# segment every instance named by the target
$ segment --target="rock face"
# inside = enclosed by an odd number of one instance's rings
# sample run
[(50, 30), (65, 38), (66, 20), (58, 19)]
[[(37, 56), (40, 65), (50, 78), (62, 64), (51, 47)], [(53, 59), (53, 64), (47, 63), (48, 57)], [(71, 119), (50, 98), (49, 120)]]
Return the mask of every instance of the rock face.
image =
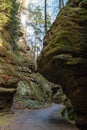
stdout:
[(17, 63), (14, 56), (12, 55), (14, 54), (6, 50), (6, 48), (2, 47), (0, 47), (0, 112), (9, 111), (10, 106), (11, 108), (12, 103), (12, 99), (16, 90), (17, 85), (18, 81), (18, 78), (16, 77), (17, 73)]
[(30, 48), (27, 46), (26, 41), (24, 35), (21, 35), (19, 39), (19, 40), (18, 44), (19, 48), (16, 52), (18, 64), (17, 66), (18, 68), (19, 81), (17, 85), (17, 90), (15, 95), (14, 98), (13, 108), (17, 109), (24, 108), (35, 108), (40, 107), (46, 103), (49, 99), (52, 84), (49, 82), (41, 75), (37, 72), (37, 68), (33, 52), (31, 52)]
[(74, 114), (73, 107), (70, 100), (64, 93), (60, 85), (56, 84), (54, 84), (54, 87), (52, 84), (51, 94), (51, 98), (52, 102), (56, 103), (57, 104), (63, 104), (65, 107), (61, 113), (63, 117), (66, 117), (66, 115), (68, 119), (72, 121), (74, 121)]
[[(0, 40), (0, 112), (7, 112), (9, 111), (11, 107), (13, 102), (13, 98), (16, 91), (17, 89), (16, 97), (15, 95), (16, 100), (18, 97), (18, 101), (20, 101), (20, 97), (23, 98), (22, 102), (22, 104), (25, 97), (26, 105), (23, 104), (23, 107), (34, 107), (32, 106), (28, 106), (32, 104), (31, 102), (29, 105), (29, 99), (33, 100), (33, 105), (35, 104), (34, 100), (37, 100), (41, 102), (42, 103), (44, 103), (47, 99), (49, 95), (48, 94), (50, 90), (50, 83), (46, 80), (37, 72), (37, 68), (35, 62), (34, 63), (34, 58), (30, 51), (29, 47), (25, 44), (25, 40), (22, 40), (21, 45), (20, 42), (17, 44), (19, 47), (16, 51), (13, 51), (12, 46), (8, 43), (10, 42), (5, 43), (3, 43), (7, 41), (2, 40), (4, 39), (2, 37)], [(19, 45), (20, 43), (20, 47)]]
[(87, 96), (86, 92), (87, 80), (87, 1), (85, 0), (70, 0), (65, 7), (61, 10), (51, 28), (47, 33), (47, 34), (44, 41), (44, 46), (41, 54), (39, 58), (38, 59), (38, 68), (39, 72), (49, 80), (51, 81), (62, 85), (62, 88), (64, 92), (69, 98), (71, 101), (74, 108), (76, 124), (82, 127), (85, 126), (87, 126)]
[(34, 62), (32, 61), (34, 61), (33, 56), (32, 58), (29, 49), (28, 51), (26, 50), (27, 51), (22, 51), (21, 53), (20, 51), (17, 53), (20, 53), (21, 57), (20, 61), (21, 65), (20, 67), (19, 65), (19, 71), (20, 69), (19, 76), (20, 74), (20, 79), (17, 86), (17, 91), (14, 97), (14, 99), (13, 108), (17, 109), (24, 108), (37, 108), (43, 106), (49, 99), (51, 88), (51, 83), (47, 81), (44, 77), (37, 72), (37, 69)]
[[(35, 65), (33, 54), (30, 50), (26, 43), (25, 37), (25, 33), (20, 28), (20, 34), (19, 31), (19, 25), (18, 12), (19, 4), (17, 4), (16, 0), (9, 0), (7, 3), (7, 0), (2, 0), (4, 1), (0, 1), (0, 112), (8, 112), (12, 106), (14, 94), (18, 89), (17, 94), (18, 92), (20, 97), (21, 95), (25, 98), (26, 98), (27, 95), (27, 99), (25, 99), (27, 102), (27, 104), (29, 104), (28, 99), (36, 99), (41, 101), (42, 103), (49, 90), (49, 84), (41, 75), (36, 72), (36, 63)], [(19, 37), (19, 42), (18, 40)], [(44, 80), (44, 84), (43, 82)]]
[[(4, 0), (5, 1), (0, 1), (0, 112), (9, 111), (10, 108), (12, 104), (13, 96), (16, 90), (17, 85), (19, 78), (18, 80), (17, 63), (18, 65), (15, 53), (13, 50), (13, 48), (16, 48), (16, 44), (15, 43), (16, 40), (15, 35), (15, 31), (16, 33), (16, 37), (17, 35), (16, 29), (14, 29), (14, 28), (16, 24), (13, 24), (14, 20), (13, 18), (15, 18), (15, 22), (17, 22), (16, 19), (15, 15), (17, 15), (14, 13), (17, 13), (14, 7), (17, 5), (16, 2), (17, 1), (9, 0), (8, 2)], [(15, 37), (15, 42), (14, 40)]]

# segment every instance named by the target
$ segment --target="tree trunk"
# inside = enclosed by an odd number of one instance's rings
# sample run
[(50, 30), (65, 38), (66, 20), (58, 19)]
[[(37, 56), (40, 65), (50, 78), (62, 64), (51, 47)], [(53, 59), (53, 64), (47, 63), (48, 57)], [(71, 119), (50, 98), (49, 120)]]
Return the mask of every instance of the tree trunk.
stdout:
[(45, 17), (45, 26), (44, 24), (45, 28), (45, 35), (47, 31), (47, 0), (45, 0), (45, 11), (44, 9), (45, 13), (44, 11)]
[(59, 0), (59, 12), (61, 9), (61, 0)]
[(62, 8), (64, 7), (64, 0), (61, 0)]
[(59, 12), (61, 9), (62, 8), (64, 7), (64, 0), (59, 0)]

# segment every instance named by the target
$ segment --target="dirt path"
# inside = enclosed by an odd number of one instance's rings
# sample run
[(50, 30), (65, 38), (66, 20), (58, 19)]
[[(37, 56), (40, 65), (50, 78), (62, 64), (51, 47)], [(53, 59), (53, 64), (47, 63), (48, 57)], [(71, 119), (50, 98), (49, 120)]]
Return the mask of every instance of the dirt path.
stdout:
[(57, 116), (57, 111), (63, 108), (62, 107), (61, 105), (57, 105), (53, 104), (51, 107), (47, 108), (45, 108), (37, 110), (30, 110), (32, 111), (25, 109), (27, 110), (19, 110), (15, 111), (15, 114), (11, 114), (10, 124), (9, 126), (5, 128), (5, 126), (0, 129), (1, 130), (78, 130), (75, 126), (70, 123), (65, 119), (60, 116)]

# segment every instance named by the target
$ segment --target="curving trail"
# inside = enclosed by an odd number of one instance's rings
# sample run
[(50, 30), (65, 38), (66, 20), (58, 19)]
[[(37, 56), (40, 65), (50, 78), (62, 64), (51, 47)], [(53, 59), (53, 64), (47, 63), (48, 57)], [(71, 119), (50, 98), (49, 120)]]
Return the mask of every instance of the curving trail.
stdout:
[(7, 128), (10, 130), (78, 130), (75, 126), (70, 123), (65, 119), (60, 116), (57, 116), (57, 112), (56, 114), (57, 111), (62, 109), (64, 107), (60, 105), (53, 104), (51, 107), (47, 108), (45, 108), (37, 110), (30, 110), (32, 111), (25, 109), (26, 110), (21, 110), (15, 111), (15, 114), (13, 114), (11, 119), (10, 126)]

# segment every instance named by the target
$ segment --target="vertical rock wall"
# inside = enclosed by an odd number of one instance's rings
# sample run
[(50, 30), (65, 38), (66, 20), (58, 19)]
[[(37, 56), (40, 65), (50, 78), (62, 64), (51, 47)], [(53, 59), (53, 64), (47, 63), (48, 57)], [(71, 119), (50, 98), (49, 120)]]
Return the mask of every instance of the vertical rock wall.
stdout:
[(16, 30), (18, 29), (17, 18), (18, 5), (15, 0), (2, 0), (4, 1), (0, 1), (0, 112), (9, 111), (10, 107), (11, 107), (14, 93), (15, 93), (18, 81), (17, 74), (18, 76), (17, 69), (17, 61), (15, 53), (13, 50), (13, 49), (17, 49), (17, 43), (16, 45), (17, 35), (18, 31)]
[(81, 127), (86, 126), (87, 126), (87, 87), (86, 89), (87, 85), (87, 1), (85, 0), (69, 0), (69, 1), (65, 7), (61, 10), (52, 26), (49, 31), (48, 31), (44, 41), (44, 46), (40, 56), (38, 59), (38, 68), (39, 72), (49, 80), (53, 82), (61, 84), (64, 92), (70, 99), (74, 108), (76, 124)]

